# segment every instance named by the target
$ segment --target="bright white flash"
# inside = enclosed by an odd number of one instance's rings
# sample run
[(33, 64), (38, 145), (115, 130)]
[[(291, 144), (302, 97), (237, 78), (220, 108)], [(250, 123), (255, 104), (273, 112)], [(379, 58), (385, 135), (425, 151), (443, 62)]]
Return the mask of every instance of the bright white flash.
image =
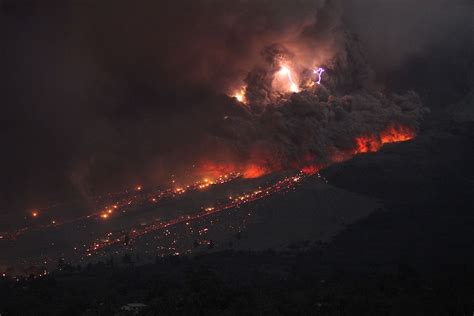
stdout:
[(280, 74), (286, 76), (290, 75), (290, 71), (286, 66), (282, 66), (280, 70)]
[(286, 66), (282, 66), (279, 72), (279, 74), (283, 76), (287, 76), (288, 80), (290, 83), (290, 90), (295, 93), (299, 92), (299, 90), (298, 86), (294, 81), (292, 77), (291, 72)]

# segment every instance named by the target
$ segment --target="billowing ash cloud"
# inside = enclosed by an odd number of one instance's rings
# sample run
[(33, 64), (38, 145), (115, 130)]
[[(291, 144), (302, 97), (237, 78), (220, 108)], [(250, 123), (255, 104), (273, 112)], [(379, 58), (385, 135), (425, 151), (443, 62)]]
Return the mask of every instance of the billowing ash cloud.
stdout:
[(461, 100), (469, 91), (474, 89), (474, 41), (472, 40), (474, 32), (474, 20), (471, 15), (474, 10), (474, 2), (467, 0), (422, 0), (418, 1), (402, 0), (349, 0), (343, 2), (346, 24), (350, 30), (357, 34), (366, 46), (365, 52), (377, 76), (377, 82), (396, 90), (414, 89), (421, 95), (427, 106), (433, 109), (444, 109), (451, 104)]
[[(323, 85), (317, 85), (314, 78), (311, 86), (305, 87), (298, 93), (281, 94), (274, 91), (272, 83), (278, 75), (279, 63), (280, 59), (289, 60), (294, 56), (287, 48), (273, 45), (263, 51), (262, 58), (268, 62), (267, 68), (259, 67), (250, 73), (245, 81), (247, 88), (246, 98), (248, 113), (227, 117), (220, 125), (220, 129), (215, 133), (216, 147), (220, 147), (222, 152), (228, 153), (228, 148), (233, 147), (236, 164), (242, 166), (244, 170), (252, 166), (258, 166), (262, 172), (300, 167), (310, 164), (323, 165), (336, 161), (343, 155), (349, 154), (356, 146), (356, 138), (366, 135), (379, 135), (389, 127), (406, 128), (416, 134), (422, 119), (427, 112), (417, 94), (411, 91), (402, 95), (392, 94), (387, 95), (371, 88), (370, 72), (359, 43), (349, 36), (346, 39), (347, 45), (326, 61), (327, 65)], [(229, 159), (227, 154), (223, 160)]]
[[(323, 162), (329, 159), (332, 152), (353, 146), (353, 138), (361, 133), (376, 133), (393, 122), (417, 129), (423, 110), (415, 94), (392, 95), (379, 93), (382, 66), (376, 48), (377, 41), (391, 39), (384, 34), (372, 36), (363, 23), (364, 11), (341, 1), (320, 0), (230, 1), (142, 1), (138, 4), (126, 0), (80, 1), (3, 0), (0, 4), (0, 32), (5, 50), (0, 51), (0, 100), (3, 112), (0, 139), (9, 153), (0, 157), (4, 182), (0, 196), (0, 204), (27, 207), (80, 194), (86, 196), (111, 188), (119, 188), (138, 183), (158, 183), (169, 180), (171, 174), (189, 170), (202, 161), (256, 162), (269, 166), (290, 167), (302, 160), (312, 159)], [(276, 92), (273, 81), (283, 61), (288, 64), (301, 88), (301, 93), (294, 95)], [(384, 46), (383, 54), (389, 56), (391, 68), (403, 68), (408, 42), (394, 47)], [(229, 96), (243, 85), (247, 86), (248, 106), (244, 106)], [(312, 67), (325, 66), (323, 85), (309, 87), (313, 78)], [(369, 27), (383, 27), (381, 21)], [(361, 34), (362, 42), (355, 33), (355, 29)]]

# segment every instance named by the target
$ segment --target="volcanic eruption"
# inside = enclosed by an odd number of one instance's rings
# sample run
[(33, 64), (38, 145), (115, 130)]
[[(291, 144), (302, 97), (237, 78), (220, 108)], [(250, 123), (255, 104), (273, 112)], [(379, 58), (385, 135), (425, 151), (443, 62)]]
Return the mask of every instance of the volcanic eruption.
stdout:
[[(270, 6), (263, 0), (244, 4), (183, 1), (169, 7), (167, 12), (131, 26), (118, 37), (113, 26), (122, 25), (120, 2), (117, 8), (118, 16), (103, 28), (93, 28), (99, 21), (93, 16), (79, 19), (91, 29), (79, 39), (95, 43), (85, 56), (96, 62), (77, 69), (81, 75), (73, 78), (87, 82), (88, 100), (75, 104), (86, 119), (79, 135), (66, 137), (64, 143), (72, 147), (63, 171), (85, 202), (81, 210), (67, 216), (56, 211), (72, 204), (65, 203), (36, 209), (41, 216), (31, 215), (34, 219), (0, 233), (1, 240), (19, 240), (21, 236), (57, 231), (73, 225), (77, 230), (68, 251), (85, 251), (88, 257), (109, 246), (125, 245), (149, 233), (188, 223), (274, 195), (294, 189), (303, 180), (318, 173), (320, 169), (360, 154), (376, 152), (386, 144), (410, 140), (416, 136), (421, 121), (426, 111), (416, 93), (395, 94), (384, 91), (377, 85), (366, 57), (364, 45), (343, 25), (341, 9), (337, 1), (300, 1), (299, 6), (291, 6), (292, 14), (285, 14), (289, 3), (280, 3)], [(56, 77), (56, 85), (61, 85), (70, 100), (84, 100), (75, 97), (77, 82), (71, 87)], [(158, 30), (148, 37), (163, 45), (154, 46), (137, 40), (136, 33)], [(207, 196), (205, 191), (236, 185), (230, 197), (223, 193)], [(125, 187), (126, 182), (135, 183), (134, 188), (107, 194), (106, 186)], [(62, 105), (63, 95), (58, 95), (58, 108), (72, 116)], [(99, 88), (89, 82), (89, 78), (113, 97), (96, 92)], [(272, 179), (255, 186), (266, 174)], [(64, 134), (60, 128), (56, 133), (59, 137)], [(71, 127), (60, 121), (59, 127)], [(246, 180), (247, 189), (239, 183)], [(138, 72), (136, 64), (143, 66)]]
[[(344, 65), (344, 59), (361, 46), (351, 43), (354, 39), (348, 36), (347, 50), (335, 52), (331, 59), (323, 61), (327, 68), (311, 65), (305, 66), (298, 62), (298, 54), (279, 44), (273, 44), (262, 51), (263, 62), (248, 74), (242, 89), (238, 93), (233, 95), (242, 106), (241, 113), (231, 116), (226, 116), (224, 122), (218, 123), (220, 134), (215, 135), (214, 146), (227, 154), (224, 162), (206, 161), (201, 164), (200, 171), (204, 173), (217, 169), (224, 169), (242, 173), (244, 177), (253, 178), (276, 171), (313, 167), (317, 169), (349, 158), (357, 154), (376, 152), (386, 144), (410, 140), (415, 137), (420, 121), (427, 110), (423, 106), (418, 96), (412, 92), (402, 95), (391, 94), (387, 95), (370, 87), (370, 83), (358, 87), (361, 83), (354, 79), (354, 85), (347, 87), (338, 83), (338, 77), (351, 76), (352, 65)], [(336, 75), (334, 79), (328, 75), (323, 79), (325, 72)], [(356, 54), (364, 54), (358, 50)], [(360, 64), (368, 68), (367, 64)]]
[(314, 315), (432, 315), (474, 315), (474, 253), (473, 248), (474, 158), (474, 0), (255, 0), (233, 1), (211, 0), (0, 0), (0, 139), (2, 143), (0, 205), (0, 315)]

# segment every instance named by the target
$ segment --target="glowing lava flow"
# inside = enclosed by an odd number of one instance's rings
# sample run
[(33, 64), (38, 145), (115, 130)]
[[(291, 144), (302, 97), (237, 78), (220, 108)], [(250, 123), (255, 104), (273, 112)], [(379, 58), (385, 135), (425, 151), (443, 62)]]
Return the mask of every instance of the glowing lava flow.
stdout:
[(248, 163), (239, 164), (235, 163), (215, 163), (208, 161), (201, 164), (199, 168), (201, 170), (200, 173), (204, 175), (208, 175), (216, 177), (219, 174), (237, 174), (245, 179), (254, 179), (276, 171), (281, 171), (281, 169), (276, 166), (263, 166), (250, 160)]
[[(153, 204), (157, 203), (161, 200), (171, 198), (175, 198), (189, 192), (206, 189), (214, 185), (223, 184), (241, 177), (240, 173), (231, 172), (212, 178), (207, 178), (182, 187), (170, 188), (162, 190), (154, 190), (147, 192), (143, 192), (143, 189), (140, 185), (133, 190), (119, 193), (111, 193), (106, 196), (117, 198), (112, 202), (104, 202), (102, 197), (97, 197), (97, 204), (103, 203), (103, 206), (99, 207), (97, 211), (78, 217), (61, 221), (51, 218), (45, 223), (35, 223), (29, 226), (20, 228), (9, 232), (8, 231), (0, 232), (0, 241), (14, 241), (20, 236), (30, 232), (68, 225), (88, 220), (94, 220), (98, 219), (106, 221), (132, 211), (138, 207), (148, 204)], [(31, 217), (35, 218), (39, 217), (39, 210), (31, 211)], [(48, 218), (46, 213), (43, 217)]]
[(273, 171), (278, 171), (276, 170), (270, 170), (267, 168), (265, 168), (256, 164), (251, 164), (247, 166), (243, 172), (243, 178), (248, 179), (253, 179), (258, 178), (272, 172)]
[[(146, 188), (137, 187), (123, 195), (108, 196), (104, 199), (100, 199), (102, 206), (96, 211), (86, 216), (66, 221), (52, 220), (44, 210), (34, 210), (38, 212), (37, 218), (30, 212), (32, 226), (16, 230), (11, 233), (0, 233), (0, 240), (14, 240), (20, 235), (36, 230), (44, 229), (88, 219), (87, 223), (96, 225), (84, 225), (84, 232), (89, 232), (89, 229), (97, 228), (95, 237), (83, 239), (75, 244), (74, 250), (81, 249), (89, 256), (103, 254), (102, 250), (112, 246), (127, 245), (141, 237), (180, 224), (187, 224), (227, 210), (236, 210), (241, 206), (294, 188), (305, 179), (318, 173), (318, 171), (332, 163), (349, 159), (355, 155), (377, 151), (386, 144), (406, 141), (415, 138), (415, 132), (413, 128), (395, 124), (391, 124), (378, 133), (370, 134), (362, 134), (354, 138), (354, 143), (350, 148), (340, 149), (334, 157), (324, 164), (311, 164), (318, 158), (309, 155), (300, 166), (305, 166), (295, 175), (286, 177), (280, 181), (254, 191), (231, 197), (217, 198), (213, 195), (211, 205), (207, 204), (193, 212), (170, 219), (149, 223), (131, 224), (126, 228), (117, 228), (116, 233), (107, 233), (105, 237), (99, 239), (95, 239), (104, 233), (108, 226), (98, 226), (101, 221), (111, 221), (124, 213), (154, 210), (146, 205), (153, 205), (162, 199), (176, 198), (187, 192), (205, 190), (211, 186), (223, 184), (238, 178), (254, 178), (275, 171), (272, 167), (263, 168), (250, 162), (243, 165), (248, 167), (240, 172), (233, 171), (235, 166), (228, 164), (221, 166), (211, 166), (216, 173), (214, 177), (205, 178), (190, 185), (162, 190), (150, 190)], [(37, 222), (48, 221), (43, 225)], [(180, 204), (170, 204), (175, 207)], [(116, 224), (121, 222), (113, 222), (110, 224)], [(216, 174), (225, 174), (220, 177)], [(78, 233), (78, 238), (82, 238)]]
[(354, 150), (353, 154), (358, 154), (372, 152), (376, 152), (382, 148), (386, 144), (407, 141), (412, 139), (416, 136), (414, 131), (407, 127), (395, 125), (392, 124), (378, 135), (370, 134), (360, 136), (355, 138), (355, 142), (356, 146)]
[[(233, 172), (237, 173), (246, 179), (255, 179), (274, 172), (303, 168), (302, 171), (310, 173), (314, 173), (334, 163), (345, 161), (356, 155), (378, 151), (386, 144), (412, 140), (416, 135), (415, 131), (409, 127), (393, 123), (378, 133), (370, 133), (362, 134), (354, 138), (353, 143), (354, 145), (348, 148), (334, 149), (327, 162), (314, 162), (318, 159), (311, 154), (300, 162), (282, 161), (267, 159), (261, 164), (257, 163), (262, 159), (250, 159), (248, 162), (240, 164), (224, 163), (223, 164), (207, 162), (202, 166), (203, 174), (210, 174), (226, 172), (229, 173)], [(290, 165), (292, 168), (284, 167)]]
[(289, 68), (285, 66), (281, 66), (281, 69), (279, 70), (279, 74), (287, 77), (290, 84), (290, 91), (296, 93), (300, 92), (299, 91), (298, 85), (293, 80), (291, 72)]
[(120, 234), (124, 237), (114, 238), (115, 239), (107, 238), (101, 239), (95, 242), (86, 250), (88, 255), (89, 256), (100, 250), (114, 245), (127, 244), (140, 237), (156, 231), (162, 230), (169, 227), (183, 223), (187, 223), (191, 221), (206, 217), (230, 209), (237, 208), (242, 205), (261, 199), (280, 192), (284, 192), (294, 187), (304, 179), (313, 174), (308, 174), (302, 171), (295, 175), (285, 178), (268, 187), (234, 197), (229, 197), (228, 201), (220, 203), (213, 207), (202, 208), (202, 211), (194, 214), (181, 216), (168, 221), (160, 222), (131, 230), (125, 234)]

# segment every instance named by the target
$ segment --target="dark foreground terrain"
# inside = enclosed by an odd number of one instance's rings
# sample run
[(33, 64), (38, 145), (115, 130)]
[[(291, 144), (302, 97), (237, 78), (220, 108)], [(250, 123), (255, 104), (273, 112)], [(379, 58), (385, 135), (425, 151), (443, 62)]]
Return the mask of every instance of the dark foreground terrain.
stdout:
[(342, 164), (333, 166), (321, 172), (332, 185), (379, 200), (384, 207), (346, 228), (328, 243), (301, 242), (278, 252), (218, 251), (187, 258), (170, 257), (156, 260), (155, 264), (141, 264), (139, 256), (133, 255), (83, 267), (75, 267), (59, 262), (57, 271), (39, 279), (0, 280), (0, 314), (5, 315), (77, 315), (128, 314), (121, 308), (128, 303), (144, 303), (137, 312), (144, 315), (208, 314), (229, 315), (252, 314), (359, 315), (474, 315), (474, 217), (473, 208), (474, 168), (471, 161), (474, 156), (474, 123), (467, 121), (460, 123), (442, 116), (430, 119), (417, 139), (408, 143), (389, 145), (378, 153), (361, 156)]

